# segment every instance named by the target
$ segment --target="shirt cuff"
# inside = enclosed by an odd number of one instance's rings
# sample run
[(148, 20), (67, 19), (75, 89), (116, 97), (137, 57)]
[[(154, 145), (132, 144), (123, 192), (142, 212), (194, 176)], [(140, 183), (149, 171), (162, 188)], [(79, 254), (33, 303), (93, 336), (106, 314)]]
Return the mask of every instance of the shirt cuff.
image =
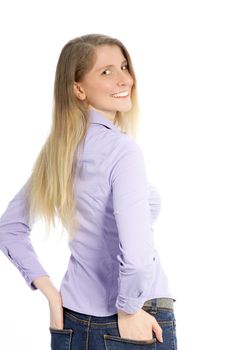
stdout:
[(118, 310), (121, 310), (127, 313), (132, 314), (133, 314), (139, 311), (143, 306), (145, 302), (148, 298), (142, 297), (144, 298), (126, 298), (119, 295), (117, 298), (115, 305)]

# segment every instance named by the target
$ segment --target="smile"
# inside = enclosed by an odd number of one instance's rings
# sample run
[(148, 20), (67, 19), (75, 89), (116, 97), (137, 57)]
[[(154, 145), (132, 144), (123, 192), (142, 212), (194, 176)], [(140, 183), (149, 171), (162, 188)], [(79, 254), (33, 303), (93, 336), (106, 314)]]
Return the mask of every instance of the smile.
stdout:
[(129, 96), (129, 92), (127, 91), (118, 93), (112, 95), (112, 97), (116, 98), (127, 97)]

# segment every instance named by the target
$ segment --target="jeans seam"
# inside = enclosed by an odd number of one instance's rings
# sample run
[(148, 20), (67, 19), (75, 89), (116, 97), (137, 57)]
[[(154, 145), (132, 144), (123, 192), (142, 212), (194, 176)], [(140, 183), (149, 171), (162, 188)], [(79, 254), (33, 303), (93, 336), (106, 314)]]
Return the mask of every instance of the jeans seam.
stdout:
[(67, 343), (68, 347), (67, 350), (70, 350), (71, 348), (71, 343), (73, 331), (71, 333), (70, 331), (69, 337)]
[[(86, 326), (88, 326), (88, 322), (89, 322), (88, 320), (84, 320), (77, 317), (73, 315), (68, 312), (67, 313), (66, 311), (65, 316), (75, 322), (81, 323), (85, 325)], [(96, 326), (96, 328), (106, 326), (106, 327), (111, 326), (116, 326), (117, 322), (118, 321), (107, 322), (99, 323), (91, 321), (91, 328), (93, 325), (94, 329)]]
[(174, 350), (176, 350), (177, 349), (175, 341), (176, 333), (175, 325), (175, 321), (173, 319), (172, 326), (172, 342)]
[(86, 331), (87, 336), (86, 341), (86, 350), (88, 350), (89, 336), (89, 332), (91, 320), (91, 315), (88, 321), (87, 332)]

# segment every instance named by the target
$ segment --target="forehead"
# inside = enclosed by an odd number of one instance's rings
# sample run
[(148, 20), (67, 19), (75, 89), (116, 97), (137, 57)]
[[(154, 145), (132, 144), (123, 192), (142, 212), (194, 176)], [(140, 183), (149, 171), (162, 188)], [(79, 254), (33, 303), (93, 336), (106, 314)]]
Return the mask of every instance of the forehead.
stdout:
[(116, 65), (121, 64), (124, 59), (126, 59), (120, 47), (116, 45), (104, 45), (97, 47), (95, 50), (95, 62), (93, 68), (95, 70), (102, 67), (106, 65)]

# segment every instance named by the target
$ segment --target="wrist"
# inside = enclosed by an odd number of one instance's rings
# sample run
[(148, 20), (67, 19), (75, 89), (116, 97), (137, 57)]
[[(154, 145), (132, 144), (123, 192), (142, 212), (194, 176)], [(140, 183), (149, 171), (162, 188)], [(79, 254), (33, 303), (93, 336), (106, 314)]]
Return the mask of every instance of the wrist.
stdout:
[(137, 315), (141, 310), (140, 308), (137, 312), (130, 314), (132, 313), (128, 313), (120, 309), (118, 309), (117, 314), (118, 312), (118, 316), (119, 318), (123, 317), (121, 318), (126, 317), (131, 317)]
[(61, 296), (59, 291), (57, 289), (53, 284), (48, 276), (42, 276), (33, 281), (33, 284), (44, 294), (48, 301), (48, 302), (57, 301), (61, 300)]
[(56, 290), (51, 290), (49, 294), (48, 293), (46, 297), (48, 302), (50, 304), (54, 302), (57, 303), (61, 303), (62, 301), (61, 295), (58, 290), (54, 289)]

